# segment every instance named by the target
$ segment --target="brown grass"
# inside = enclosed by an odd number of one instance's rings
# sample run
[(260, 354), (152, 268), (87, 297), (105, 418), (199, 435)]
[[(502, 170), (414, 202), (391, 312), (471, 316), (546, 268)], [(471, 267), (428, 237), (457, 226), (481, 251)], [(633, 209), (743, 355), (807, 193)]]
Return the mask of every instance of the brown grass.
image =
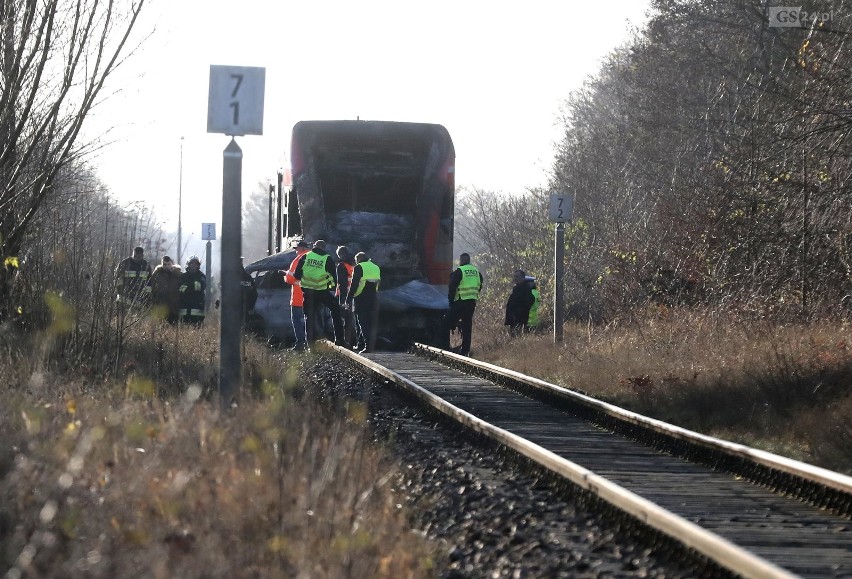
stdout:
[(639, 412), (710, 435), (740, 442), (845, 473), (852, 472), (852, 326), (844, 321), (826, 321), (803, 324), (772, 324), (720, 313), (654, 306), (636, 314), (631, 321), (599, 327), (574, 323), (565, 324), (563, 343), (555, 345), (551, 333), (509, 340), (504, 328), (477, 312), (472, 353), (474, 357), (588, 393)]
[(204, 399), (215, 384), (217, 329), (181, 330), (145, 322), (128, 342), (118, 373), (54, 371), (63, 363), (50, 355), (52, 337), (25, 343), (1, 333), (0, 368), (2, 375), (0, 417), (0, 568), (30, 576), (275, 577), (417, 577), (429, 575), (432, 564), (430, 546), (410, 530), (391, 486), (396, 468), (370, 442), (364, 427), (365, 410), (354, 403), (343, 407), (343, 416), (335, 416), (303, 394), (299, 362), (246, 342), (245, 353), (246, 388), (239, 409), (224, 414)]

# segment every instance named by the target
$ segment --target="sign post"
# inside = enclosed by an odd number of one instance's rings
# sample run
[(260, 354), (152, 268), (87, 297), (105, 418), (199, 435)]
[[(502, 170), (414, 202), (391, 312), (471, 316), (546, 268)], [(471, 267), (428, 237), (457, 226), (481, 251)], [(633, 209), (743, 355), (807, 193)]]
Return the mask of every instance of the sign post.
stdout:
[(228, 134), (233, 138), (223, 152), (223, 186), (221, 260), (220, 274), (221, 296), (219, 393), (222, 408), (227, 409), (237, 402), (241, 376), (240, 348), (242, 329), (242, 312), (240, 280), (241, 266), (241, 207), (242, 151), (233, 137), (252, 134), (262, 135), (265, 76), (265, 68), (210, 65), (210, 72), (207, 132)]
[(564, 265), (565, 255), (564, 232), (564, 223), (571, 220), (573, 213), (573, 194), (552, 192), (550, 198), (549, 217), (550, 221), (556, 224), (555, 233), (555, 281), (554, 304), (554, 330), (553, 337), (554, 343), (561, 342), (563, 338), (564, 310)]
[(207, 282), (205, 292), (205, 310), (209, 311), (211, 307), (212, 286), (213, 286), (211, 274), (212, 256), (212, 240), (216, 239), (215, 223), (202, 223), (202, 240), (207, 240), (206, 247), (205, 274)]

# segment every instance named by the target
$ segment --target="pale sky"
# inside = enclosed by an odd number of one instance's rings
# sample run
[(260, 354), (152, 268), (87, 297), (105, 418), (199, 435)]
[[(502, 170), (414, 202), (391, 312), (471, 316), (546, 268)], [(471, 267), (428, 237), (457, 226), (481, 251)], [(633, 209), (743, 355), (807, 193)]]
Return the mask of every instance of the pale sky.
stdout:
[[(561, 129), (558, 125), (560, 105), (587, 77), (597, 71), (603, 57), (628, 38), (628, 28), (642, 26), (649, 0), (600, 0), (582, 3), (569, 0), (528, 0), (524, 3), (474, 0), (434, 0), (427, 2), (395, 0), (152, 0), (142, 26), (156, 31), (122, 68), (109, 87), (118, 91), (97, 108), (87, 127), (90, 135), (107, 133), (112, 142), (94, 162), (99, 176), (121, 202), (145, 201), (168, 228), (176, 228), (179, 189), (182, 193), (183, 238), (199, 237), (201, 222), (221, 223), (222, 153), (230, 137), (206, 133), (209, 68), (210, 64), (266, 67), (264, 135), (236, 138), (243, 152), (243, 200), (258, 188), (257, 182), (270, 182), (289, 156), (290, 130), (298, 120), (345, 119), (383, 120), (438, 123), (447, 127), (456, 148), (456, 185), (513, 193), (545, 184)], [(181, 136), (184, 140), (181, 180)]]

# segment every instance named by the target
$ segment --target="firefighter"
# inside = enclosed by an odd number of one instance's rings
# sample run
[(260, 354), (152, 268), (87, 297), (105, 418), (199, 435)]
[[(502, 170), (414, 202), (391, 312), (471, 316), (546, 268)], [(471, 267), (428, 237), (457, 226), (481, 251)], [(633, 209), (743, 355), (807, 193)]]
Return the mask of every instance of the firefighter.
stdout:
[(179, 288), (180, 298), (180, 308), (179, 312), (182, 322), (195, 325), (203, 323), (205, 316), (205, 299), (206, 277), (200, 270), (201, 263), (199, 258), (193, 254), (186, 263), (186, 271), (181, 275)]
[(345, 307), (346, 303), (346, 297), (352, 282), (352, 278), (355, 265), (355, 261), (352, 256), (351, 252), (347, 246), (343, 245), (338, 247), (337, 252), (338, 262), (336, 267), (337, 283), (335, 294), (342, 309), (342, 316), (344, 323), (344, 338), (346, 347), (351, 347), (355, 344), (357, 333), (353, 312)]
[(355, 349), (360, 353), (371, 352), (375, 349), (376, 329), (376, 321), (378, 309), (377, 293), (380, 285), (381, 275), (379, 266), (373, 263), (364, 252), (359, 252), (355, 257), (356, 264), (353, 271), (352, 281), (349, 287), (345, 300), (347, 310), (353, 311), (357, 330), (357, 342)]
[(301, 282), (304, 298), (304, 305), (306, 317), (306, 332), (309, 345), (318, 339), (316, 331), (316, 314), (321, 311), (321, 307), (327, 307), (331, 314), (334, 332), (334, 341), (336, 345), (344, 345), (343, 326), (340, 306), (336, 298), (332, 295), (331, 290), (335, 288), (337, 282), (335, 264), (325, 249), (326, 245), (324, 240), (318, 240), (314, 242), (313, 249), (300, 258), (293, 276)]
[(294, 329), (295, 345), (292, 350), (299, 351), (303, 351), (307, 349), (306, 329), (306, 322), (304, 310), (304, 298), (302, 289), (300, 286), (300, 281), (294, 277), (294, 273), (302, 256), (308, 253), (310, 246), (306, 241), (302, 240), (295, 246), (296, 256), (292, 261), (289, 268), (284, 275), (285, 282), (291, 285), (291, 295), (290, 299), (291, 315), (291, 321)]
[(147, 302), (152, 288), (148, 284), (149, 279), (152, 272), (149, 264), (144, 258), (144, 250), (140, 245), (134, 248), (132, 256), (126, 258), (119, 263), (115, 273), (115, 279), (118, 292), (117, 301), (126, 308)]
[(483, 277), (477, 268), (470, 264), (470, 256), (467, 252), (459, 255), (459, 267), (451, 273), (448, 289), (449, 310), (444, 319), (443, 336), (445, 348), (449, 348), (449, 337), (451, 329), (458, 327), (462, 341), (458, 351), (461, 355), (468, 356), (470, 351), (471, 343), (473, 317), (477, 302), (483, 283)]

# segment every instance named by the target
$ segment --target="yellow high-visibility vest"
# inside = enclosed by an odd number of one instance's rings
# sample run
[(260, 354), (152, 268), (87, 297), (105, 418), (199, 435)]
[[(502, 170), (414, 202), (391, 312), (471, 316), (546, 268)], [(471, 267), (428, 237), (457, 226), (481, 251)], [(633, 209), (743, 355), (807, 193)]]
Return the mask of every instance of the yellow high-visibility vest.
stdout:
[(306, 254), (304, 263), (302, 269), (303, 275), (301, 281), (301, 289), (319, 290), (331, 289), (334, 285), (333, 278), (326, 269), (326, 264), (329, 258), (329, 255), (320, 255), (312, 251)]
[(478, 299), (479, 292), (481, 288), (481, 278), (478, 270), (469, 263), (458, 268), (462, 273), (462, 279), (457, 289), (455, 299), (456, 301), (463, 300)]
[(360, 280), (359, 285), (354, 295), (356, 297), (361, 294), (367, 282), (376, 282), (377, 288), (381, 278), (380, 272), (380, 268), (370, 260), (356, 264), (356, 267), (361, 267), (362, 271), (362, 276)]

